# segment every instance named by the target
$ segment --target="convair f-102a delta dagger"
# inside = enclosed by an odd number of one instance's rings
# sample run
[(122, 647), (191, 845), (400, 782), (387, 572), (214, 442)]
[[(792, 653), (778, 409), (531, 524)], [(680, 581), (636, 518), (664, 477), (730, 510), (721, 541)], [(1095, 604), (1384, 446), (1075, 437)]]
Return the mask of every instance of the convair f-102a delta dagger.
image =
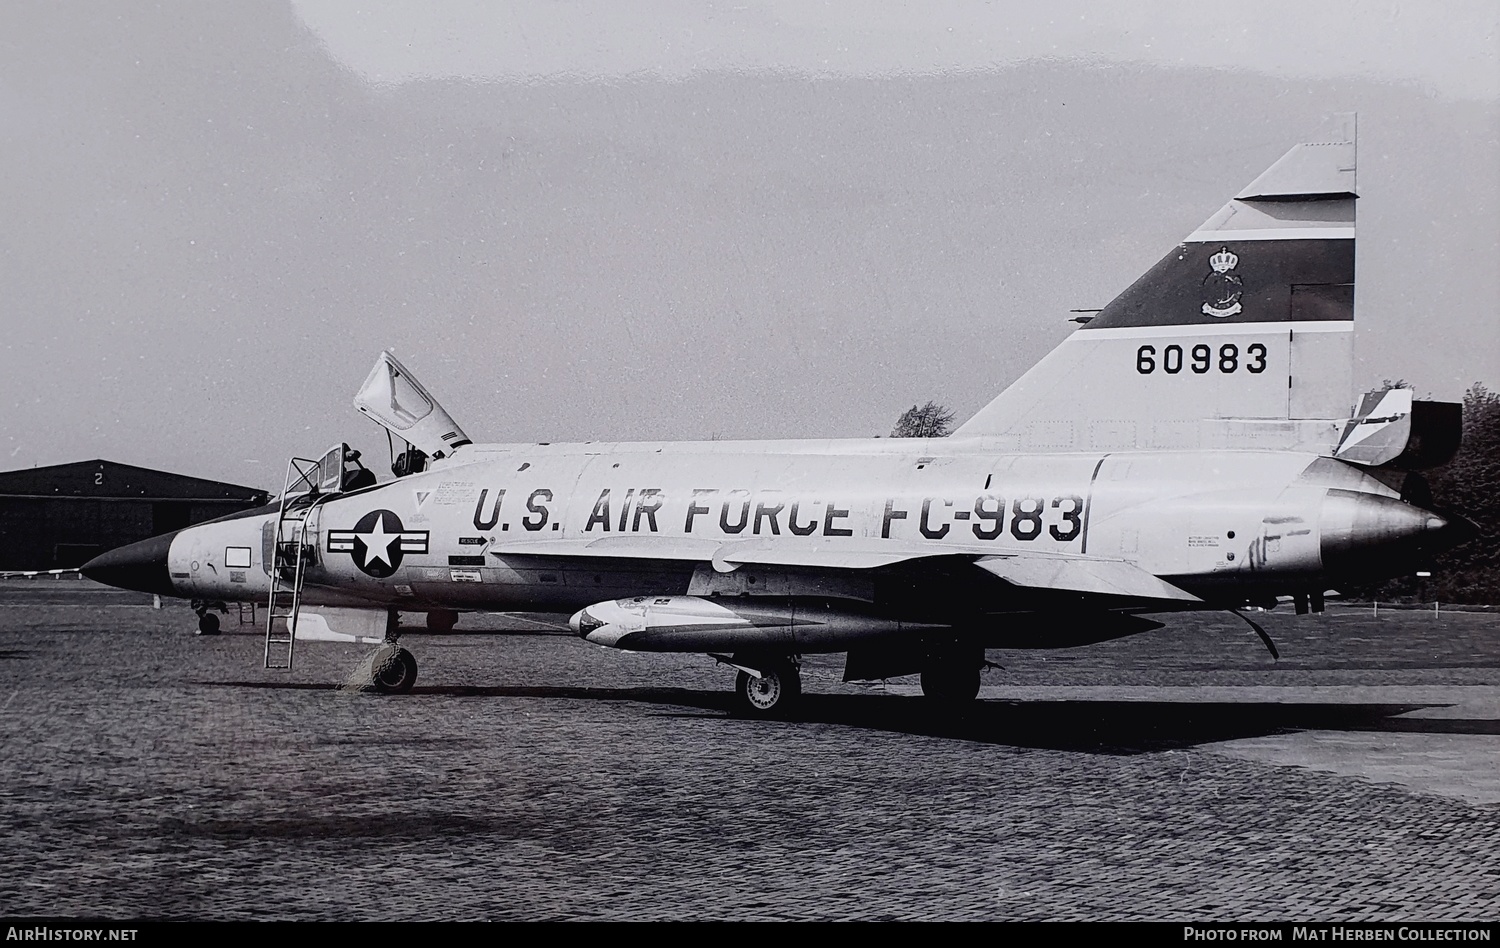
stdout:
[(297, 637), (379, 643), (371, 687), (393, 693), (411, 689), (416, 660), (397, 640), (397, 612), (427, 613), (429, 628), (447, 630), (464, 610), (572, 612), (571, 629), (596, 646), (640, 652), (700, 652), (737, 669), (737, 706), (748, 715), (785, 713), (800, 693), (800, 656), (845, 652), (847, 681), (920, 674), (923, 693), (948, 704), (976, 697), (988, 649), (1074, 647), (1160, 627), (1146, 615), (1179, 610), (1235, 610), (1290, 601), (1298, 613), (1321, 611), (1326, 590), (1410, 572), (1471, 529), (1462, 519), (1433, 510), (1418, 470), (1444, 462), (1459, 445), (1457, 405), (1415, 401), (1404, 388), (1368, 394), (1351, 412), (1355, 261), (1355, 150), (1352, 123), (1333, 141), (1296, 146), (949, 438), (797, 441), (533, 444), (475, 444), (407, 370), (383, 352), (354, 403), (410, 446), (394, 466), (398, 479), (381, 484), (341, 445), (318, 460), (294, 460), (278, 503), (124, 547), (87, 563), (84, 575), (117, 586), (206, 601), (266, 601), (266, 666), (290, 667)]

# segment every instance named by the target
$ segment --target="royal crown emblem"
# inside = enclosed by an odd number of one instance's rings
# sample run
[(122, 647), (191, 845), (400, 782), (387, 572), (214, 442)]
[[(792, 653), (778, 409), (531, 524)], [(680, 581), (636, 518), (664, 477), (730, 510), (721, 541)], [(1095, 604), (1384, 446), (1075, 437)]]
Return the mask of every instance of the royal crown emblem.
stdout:
[(1203, 279), (1204, 299), (1201, 312), (1218, 318), (1227, 318), (1243, 311), (1240, 299), (1243, 292), (1243, 282), (1240, 277), (1232, 272), (1239, 262), (1239, 257), (1222, 245), (1220, 250), (1209, 257), (1210, 273)]

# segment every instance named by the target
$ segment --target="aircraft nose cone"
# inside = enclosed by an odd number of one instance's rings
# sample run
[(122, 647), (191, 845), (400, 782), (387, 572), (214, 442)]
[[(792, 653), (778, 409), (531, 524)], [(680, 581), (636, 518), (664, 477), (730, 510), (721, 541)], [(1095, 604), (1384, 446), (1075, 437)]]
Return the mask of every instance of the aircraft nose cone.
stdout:
[(589, 607), (578, 611), (569, 619), (569, 626), (574, 633), (586, 638), (590, 633), (606, 623), (591, 614)]
[(164, 595), (177, 595), (171, 581), (167, 560), (171, 544), (177, 533), (173, 532), (114, 549), (92, 559), (81, 567), (82, 574), (91, 580), (120, 588)]

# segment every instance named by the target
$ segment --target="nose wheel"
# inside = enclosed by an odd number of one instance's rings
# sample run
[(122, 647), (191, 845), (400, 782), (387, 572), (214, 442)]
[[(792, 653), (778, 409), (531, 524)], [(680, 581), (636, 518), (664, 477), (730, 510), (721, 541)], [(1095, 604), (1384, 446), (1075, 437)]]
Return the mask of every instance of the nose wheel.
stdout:
[[(777, 718), (789, 714), (800, 698), (801, 692), (800, 674), (795, 664), (788, 658), (754, 663), (735, 661), (743, 666), (736, 679), (736, 710), (744, 716), (754, 718)], [(751, 667), (761, 673), (759, 678), (742, 668)]]
[(197, 630), (197, 635), (216, 635), (220, 633), (221, 625), (219, 617), (213, 614), (212, 610), (216, 609), (223, 613), (227, 613), (227, 604), (223, 603), (204, 600), (191, 600), (191, 607), (198, 617)]

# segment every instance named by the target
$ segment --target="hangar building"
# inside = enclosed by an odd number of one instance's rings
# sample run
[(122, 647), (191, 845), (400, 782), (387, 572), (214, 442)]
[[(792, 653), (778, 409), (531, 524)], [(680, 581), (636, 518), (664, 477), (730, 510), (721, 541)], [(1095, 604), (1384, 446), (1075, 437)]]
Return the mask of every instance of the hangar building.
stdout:
[(106, 550), (269, 502), (270, 494), (258, 489), (100, 460), (93, 460), (0, 473), (0, 570), (37, 570), (74, 568)]

